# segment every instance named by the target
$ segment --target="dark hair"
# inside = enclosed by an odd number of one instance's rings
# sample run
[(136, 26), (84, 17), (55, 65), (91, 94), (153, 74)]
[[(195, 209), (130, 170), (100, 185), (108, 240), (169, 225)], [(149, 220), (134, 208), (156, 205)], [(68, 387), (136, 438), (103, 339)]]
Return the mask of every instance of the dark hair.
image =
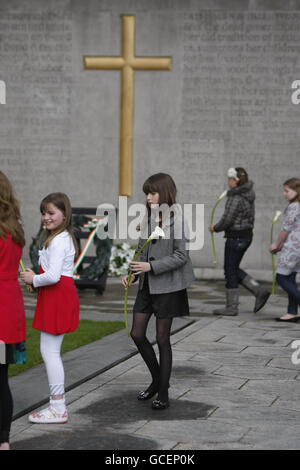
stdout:
[(171, 176), (167, 174), (163, 173), (158, 173), (151, 176), (144, 182), (143, 187), (143, 191), (147, 196), (147, 194), (156, 192), (159, 193), (159, 205), (163, 204), (167, 204), (171, 206), (176, 203), (176, 197), (177, 191), (175, 183)]
[(19, 203), (15, 196), (13, 188), (11, 183), (4, 173), (0, 170), (0, 237), (6, 239), (8, 232), (11, 236), (13, 241), (22, 247), (24, 247), (25, 243), (25, 239), (24, 232), (23, 228), (21, 224), (21, 218), (20, 214)]
[(285, 181), (283, 185), (286, 186), (287, 186), (291, 189), (297, 192), (297, 196), (291, 201), (289, 202), (300, 202), (300, 179), (298, 178), (291, 178), (286, 181)]
[(52, 203), (56, 207), (64, 214), (65, 218), (63, 222), (56, 230), (52, 231), (45, 230), (44, 234), (42, 236), (42, 240), (46, 239), (44, 245), (47, 248), (55, 236), (64, 231), (68, 231), (72, 238), (77, 255), (78, 253), (78, 247), (77, 242), (75, 238), (73, 230), (72, 217), (72, 210), (69, 198), (66, 194), (57, 192), (58, 193), (52, 193), (45, 197), (41, 202), (40, 207), (40, 211), (42, 214), (46, 211), (48, 204)]
[(237, 177), (239, 178), (238, 183), (237, 185), (240, 186), (248, 182), (248, 175), (245, 169), (240, 167), (235, 168), (235, 169), (237, 172)]

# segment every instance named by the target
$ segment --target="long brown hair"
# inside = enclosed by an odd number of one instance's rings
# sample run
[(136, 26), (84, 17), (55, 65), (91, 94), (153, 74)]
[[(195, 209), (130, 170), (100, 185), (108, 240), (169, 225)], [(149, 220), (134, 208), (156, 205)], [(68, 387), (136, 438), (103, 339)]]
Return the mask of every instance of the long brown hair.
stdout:
[[(159, 193), (159, 205), (163, 204), (167, 204), (171, 207), (172, 205), (176, 203), (176, 197), (177, 191), (175, 183), (171, 176), (167, 174), (163, 173), (158, 173), (151, 176), (144, 182), (143, 187), (143, 191), (147, 196), (147, 194), (156, 192)], [(147, 205), (148, 211), (149, 211), (148, 203)]]
[(16, 199), (12, 185), (9, 180), (4, 173), (0, 170), (0, 237), (6, 239), (9, 232), (14, 242), (24, 248), (25, 243), (25, 239), (24, 232), (21, 222), (20, 209), (18, 200)]
[(63, 213), (65, 218), (61, 225), (54, 231), (50, 231), (46, 229), (42, 235), (41, 239), (44, 243), (45, 248), (47, 248), (55, 236), (64, 231), (68, 231), (72, 238), (77, 255), (78, 253), (78, 247), (77, 242), (74, 235), (72, 221), (72, 210), (71, 206), (70, 201), (67, 195), (63, 193), (58, 192), (56, 193), (52, 193), (45, 197), (41, 202), (40, 207), (40, 211), (42, 215), (46, 211), (48, 204), (52, 203), (53, 205)]
[(300, 179), (298, 178), (291, 178), (284, 182), (283, 186), (288, 186), (288, 187), (296, 192), (297, 192), (297, 196), (291, 201), (289, 202), (300, 202)]

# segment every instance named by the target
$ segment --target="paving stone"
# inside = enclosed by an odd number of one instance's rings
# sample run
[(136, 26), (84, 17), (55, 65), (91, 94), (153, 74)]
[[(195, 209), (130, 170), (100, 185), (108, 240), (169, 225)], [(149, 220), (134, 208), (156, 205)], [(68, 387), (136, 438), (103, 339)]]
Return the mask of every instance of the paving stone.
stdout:
[[(248, 428), (241, 425), (234, 426), (229, 422), (218, 421), (210, 419), (209, 420), (201, 419), (196, 419), (192, 420), (164, 421), (164, 425), (162, 426), (160, 421), (155, 421), (153, 420), (140, 429), (136, 434), (142, 437), (147, 437), (155, 435), (158, 439), (165, 438), (171, 438), (174, 434), (174, 429), (176, 429), (176, 438), (183, 443), (191, 441), (191, 435), (193, 440), (200, 440), (204, 443), (214, 442), (215, 443), (227, 443), (239, 441), (245, 434), (248, 430)], [(166, 411), (165, 415), (167, 418), (167, 414), (171, 408)]]
[(300, 448), (299, 438), (300, 426), (295, 424), (285, 424), (281, 425), (268, 422), (252, 427), (245, 436), (241, 439), (240, 444), (255, 445), (256, 450), (299, 450)]
[(205, 367), (206, 361), (210, 361), (214, 360), (218, 363), (222, 365), (226, 365), (231, 366), (231, 365), (244, 367), (251, 366), (264, 366), (269, 365), (271, 359), (263, 356), (262, 358), (256, 355), (237, 353), (234, 354), (226, 352), (204, 352), (195, 354), (188, 360), (191, 362), (201, 362)]
[(253, 379), (257, 380), (274, 379), (295, 379), (297, 376), (297, 372), (291, 370), (279, 369), (264, 367), (255, 366), (251, 367), (247, 366), (242, 367), (238, 365), (233, 365), (229, 366), (222, 366), (212, 373), (215, 375), (220, 376), (220, 375), (225, 376)]
[(184, 400), (188, 400), (206, 402), (212, 399), (217, 408), (224, 409), (231, 409), (231, 407), (241, 406), (242, 405), (247, 407), (252, 406), (263, 406), (267, 407), (272, 405), (277, 398), (276, 394), (259, 395), (254, 391), (245, 390), (245, 388), (240, 389), (234, 389), (220, 390), (217, 388), (212, 392), (200, 386), (197, 388), (193, 388), (185, 393), (182, 397)]
[(279, 397), (282, 396), (290, 400), (299, 400), (299, 386), (297, 380), (289, 380), (285, 379), (283, 380), (277, 379), (275, 380), (250, 380), (245, 383), (243, 387), (246, 391), (250, 391), (255, 392), (258, 394), (270, 394), (275, 395)]
[(243, 422), (244, 424), (255, 425), (260, 425), (269, 422), (283, 425), (284, 424), (288, 424), (291, 426), (299, 424), (298, 415), (291, 410), (287, 410), (277, 407), (265, 407), (248, 405), (248, 407), (242, 406), (236, 406), (226, 409), (227, 410), (219, 408), (213, 414), (214, 419), (222, 419), (226, 420), (230, 419), (233, 422)]
[(173, 449), (174, 450), (210, 450), (255, 450), (255, 445), (249, 445), (238, 443), (205, 443), (205, 444), (201, 442), (192, 442), (190, 443), (180, 443), (176, 445)]

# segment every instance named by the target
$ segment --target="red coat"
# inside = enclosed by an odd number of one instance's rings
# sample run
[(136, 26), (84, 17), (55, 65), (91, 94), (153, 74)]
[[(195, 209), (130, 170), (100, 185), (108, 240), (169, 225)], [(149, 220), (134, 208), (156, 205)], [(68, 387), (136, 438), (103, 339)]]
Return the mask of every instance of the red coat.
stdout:
[(22, 255), (22, 248), (14, 242), (9, 234), (6, 240), (0, 238), (0, 341), (9, 344), (24, 341), (26, 337), (26, 325), (24, 305), (22, 293), (18, 280), (19, 263)]

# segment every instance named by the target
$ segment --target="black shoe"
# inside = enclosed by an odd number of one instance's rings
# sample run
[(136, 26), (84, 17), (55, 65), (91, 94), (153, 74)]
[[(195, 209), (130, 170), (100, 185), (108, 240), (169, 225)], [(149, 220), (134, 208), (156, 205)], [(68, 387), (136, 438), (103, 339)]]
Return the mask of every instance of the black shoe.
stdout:
[(146, 390), (147, 391), (142, 391), (138, 393), (137, 398), (139, 401), (143, 401), (151, 399), (153, 396), (157, 394), (157, 391), (152, 391), (150, 392)]
[(161, 410), (165, 409), (169, 407), (169, 401), (163, 402), (162, 401), (157, 399), (152, 402), (152, 409), (157, 410)]
[(296, 322), (300, 320), (300, 316), (296, 315), (295, 316), (288, 319), (283, 319), (279, 317), (275, 319), (277, 320), (275, 321), (282, 322)]

